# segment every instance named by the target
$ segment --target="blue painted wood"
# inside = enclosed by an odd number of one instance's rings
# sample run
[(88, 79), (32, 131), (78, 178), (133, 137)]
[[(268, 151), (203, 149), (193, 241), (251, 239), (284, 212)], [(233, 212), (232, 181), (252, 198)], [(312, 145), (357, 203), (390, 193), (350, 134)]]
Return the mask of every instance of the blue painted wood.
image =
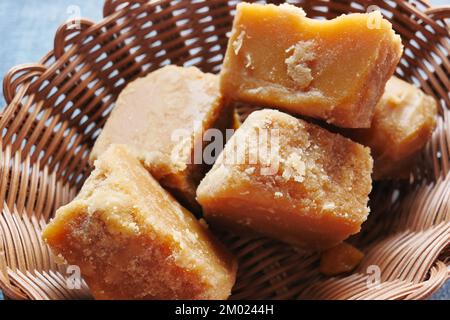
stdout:
[[(0, 54), (0, 78), (12, 67), (23, 63), (36, 62), (44, 55), (53, 48), (53, 37), (58, 26), (62, 23), (78, 14), (82, 17), (97, 21), (101, 19), (102, 13), (103, 0), (0, 0), (0, 37), (1, 41)], [(448, 281), (444, 287), (432, 297), (432, 299), (443, 300), (450, 300), (450, 281)], [(436, 5), (450, 4), (450, 0), (431, 0), (430, 2)], [(1, 85), (0, 87), (0, 108), (5, 105)], [(0, 291), (0, 300), (4, 297)]]
[[(53, 49), (54, 34), (59, 25), (78, 14), (83, 17), (96, 21), (101, 20), (103, 1), (101, 0), (0, 0), (0, 36), (2, 45), (0, 51), (0, 77), (3, 78), (3, 76), (10, 68), (23, 63), (37, 62), (41, 58), (48, 52)], [(0, 85), (0, 107), (5, 105), (2, 90)]]

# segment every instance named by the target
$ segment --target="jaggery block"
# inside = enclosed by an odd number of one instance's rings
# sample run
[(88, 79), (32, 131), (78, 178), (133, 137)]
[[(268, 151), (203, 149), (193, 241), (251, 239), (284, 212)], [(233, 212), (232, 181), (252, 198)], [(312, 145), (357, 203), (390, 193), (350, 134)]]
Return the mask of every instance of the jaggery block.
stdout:
[(355, 233), (359, 231), (369, 212), (367, 205), (371, 184), (372, 159), (368, 148), (341, 136), (281, 112), (272, 110), (264, 110), (251, 113), (241, 126), (230, 139), (211, 170), (202, 181), (197, 190), (197, 199), (202, 206), (205, 218), (209, 223), (240, 232), (254, 232), (275, 238), (308, 250), (324, 249), (333, 246)]
[(43, 232), (43, 237), (56, 255), (61, 255), (69, 264), (78, 265), (95, 298), (100, 299), (224, 299), (228, 297), (235, 280), (236, 264), (231, 255), (214, 239), (205, 226), (198, 221), (165, 190), (159, 184), (125, 146), (111, 145), (95, 162), (95, 169), (85, 183), (77, 197), (69, 204), (58, 209), (54, 218)]
[(185, 68), (174, 66), (167, 66), (129, 84), (119, 96), (114, 109), (96, 142), (90, 157), (91, 163), (113, 143), (129, 145), (140, 158), (151, 173), (164, 187), (168, 189), (188, 208), (198, 211), (199, 207), (195, 200), (195, 190), (208, 168), (202, 160), (203, 134), (208, 129), (215, 128), (222, 131), (233, 126), (233, 109), (224, 107), (222, 97), (219, 91), (219, 83), (218, 76), (202, 72), (195, 67)]
[(362, 252), (353, 246), (345, 242), (327, 250), (321, 254), (320, 266), (319, 269), (322, 274), (329, 276), (333, 276), (353, 271), (360, 263), (365, 255)]
[(284, 4), (280, 6), (242, 3), (238, 5), (232, 31), (221, 74), (221, 91), (226, 98), (280, 109), (292, 113), (321, 119), (341, 127), (362, 128), (370, 126), (374, 107), (381, 96), (386, 82), (392, 75), (403, 51), (400, 37), (395, 34), (390, 23), (382, 17), (378, 11), (366, 14), (353, 14), (343, 15), (331, 20), (316, 20), (308, 18), (303, 10), (292, 5)]
[(377, 180), (389, 178), (404, 178), (409, 176), (410, 170), (418, 153), (425, 145), (429, 139), (436, 125), (437, 107), (436, 101), (416, 87), (396, 77), (392, 77), (387, 83), (384, 94), (376, 107), (371, 127), (367, 129), (358, 129), (348, 130), (349, 137), (358, 142), (371, 148), (374, 159), (374, 171), (373, 178)]

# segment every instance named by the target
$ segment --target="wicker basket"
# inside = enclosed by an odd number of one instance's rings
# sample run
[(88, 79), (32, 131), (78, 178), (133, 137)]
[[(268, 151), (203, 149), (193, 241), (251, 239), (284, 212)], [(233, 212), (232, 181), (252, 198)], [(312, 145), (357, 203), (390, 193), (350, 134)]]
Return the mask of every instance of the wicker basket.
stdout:
[[(87, 161), (90, 150), (113, 106), (117, 96), (128, 82), (166, 64), (195, 65), (205, 71), (219, 72), (237, 1), (220, 0), (208, 1), (152, 1), (108, 0), (104, 6), (104, 20), (96, 24), (82, 19), (78, 29), (71, 28), (73, 21), (61, 26), (56, 33), (53, 50), (38, 63), (14, 67), (4, 78), (4, 94), (8, 105), (1, 116), (0, 196), (2, 207), (0, 218), (0, 287), (10, 299), (67, 299), (90, 298), (89, 290), (83, 282), (80, 290), (68, 289), (66, 268), (55, 261), (40, 236), (43, 227), (58, 207), (70, 201), (76, 194), (90, 170)], [(430, 8), (426, 1), (392, 1), (313, 0), (309, 1), (289, 1), (304, 8), (309, 17), (332, 18), (343, 13), (367, 11), (368, 5), (377, 5), (402, 37), (406, 51), (397, 69), (397, 75), (420, 86), (425, 92), (435, 97), (440, 105), (438, 125), (410, 181), (377, 183), (370, 199), (372, 212), (361, 233), (350, 240), (367, 253), (363, 263), (352, 275), (326, 279), (318, 273), (318, 254), (302, 255), (289, 246), (263, 238), (245, 238), (228, 235), (222, 237), (240, 260), (238, 279), (231, 298), (281, 299), (422, 299), (433, 293), (449, 278), (450, 250), (450, 92), (449, 29), (444, 19), (450, 18), (450, 7)]]

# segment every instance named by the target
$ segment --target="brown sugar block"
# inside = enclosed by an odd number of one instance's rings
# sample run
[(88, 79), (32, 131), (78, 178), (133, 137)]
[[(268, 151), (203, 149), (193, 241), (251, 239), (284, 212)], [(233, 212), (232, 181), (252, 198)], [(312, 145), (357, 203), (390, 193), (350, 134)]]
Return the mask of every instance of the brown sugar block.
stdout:
[(365, 255), (362, 252), (353, 246), (346, 243), (342, 243), (329, 249), (322, 253), (320, 263), (320, 272), (325, 275), (329, 276), (333, 276), (353, 271), (360, 263)]
[(298, 246), (310, 250), (326, 248), (333, 246), (360, 230), (360, 226), (366, 219), (369, 212), (367, 205), (371, 184), (372, 161), (369, 149), (346, 138), (281, 112), (270, 110), (254, 111), (231, 138), (210, 172), (204, 177), (197, 190), (197, 199), (202, 206), (206, 220), (214, 224), (240, 232), (254, 231)]
[(417, 154), (425, 145), (429, 139), (436, 125), (437, 107), (436, 101), (430, 96), (425, 94), (418, 88), (396, 77), (392, 77), (387, 83), (382, 99), (376, 106), (371, 128), (348, 130), (348, 136), (358, 142), (370, 147), (374, 158), (374, 179), (399, 178), (408, 177)]
[(95, 169), (85, 183), (77, 197), (70, 203), (57, 210), (56, 216), (43, 232), (43, 237), (55, 254), (62, 255), (68, 263), (78, 265), (95, 298), (100, 299), (227, 299), (235, 280), (236, 266), (235, 260), (212, 236), (207, 229), (188, 211), (178, 204), (170, 194), (159, 185), (125, 146), (113, 145), (95, 161)]
[(259, 105), (278, 108), (296, 114), (318, 118), (341, 127), (362, 128), (370, 126), (374, 107), (381, 96), (386, 82), (392, 75), (403, 51), (400, 37), (395, 34), (390, 23), (382, 17), (380, 13), (342, 15), (332, 20), (315, 20), (307, 18), (303, 10), (292, 5), (284, 4), (279, 6), (242, 3), (238, 5), (232, 31), (221, 74), (221, 90), (226, 98)]
[[(195, 200), (195, 191), (207, 168), (202, 160), (203, 134), (207, 129), (215, 128), (222, 131), (233, 126), (233, 109), (224, 107), (222, 97), (219, 91), (219, 83), (218, 76), (202, 72), (195, 67), (185, 68), (174, 66), (167, 66), (131, 83), (123, 90), (118, 99), (115, 107), (96, 142), (90, 157), (91, 163), (113, 143), (126, 144), (137, 154), (151, 173), (164, 187), (168, 189), (186, 206), (197, 211), (199, 207)], [(194, 157), (194, 152), (201, 155)]]

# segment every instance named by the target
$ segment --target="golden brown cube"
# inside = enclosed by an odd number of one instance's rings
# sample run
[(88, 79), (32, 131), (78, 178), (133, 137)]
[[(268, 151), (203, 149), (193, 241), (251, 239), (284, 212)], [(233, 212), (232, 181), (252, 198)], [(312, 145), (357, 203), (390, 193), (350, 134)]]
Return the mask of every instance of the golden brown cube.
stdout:
[(286, 4), (280, 6), (242, 3), (237, 5), (237, 11), (221, 75), (221, 91), (226, 98), (285, 110), (291, 113), (322, 119), (339, 127), (362, 128), (370, 126), (374, 107), (381, 96), (386, 82), (392, 75), (403, 51), (400, 37), (395, 34), (390, 23), (382, 17), (380, 13), (342, 15), (334, 19), (325, 21), (308, 19), (302, 9)]
[(392, 77), (388, 82), (381, 100), (376, 106), (371, 128), (349, 130), (349, 136), (354, 140), (371, 148), (374, 159), (374, 179), (397, 178), (408, 177), (417, 154), (425, 145), (431, 136), (436, 124), (437, 108), (436, 102), (432, 97), (425, 94), (418, 88), (396, 77)]
[(95, 161), (95, 169), (85, 183), (77, 197), (70, 203), (57, 210), (56, 216), (43, 232), (43, 237), (57, 255), (62, 255), (68, 263), (78, 265), (95, 298), (100, 299), (227, 299), (235, 280), (236, 264), (233, 258), (212, 236), (207, 229), (179, 204), (151, 176), (125, 146), (113, 145)]
[(365, 255), (359, 250), (350, 244), (342, 243), (329, 249), (322, 253), (321, 257), (320, 266), (320, 272), (325, 275), (329, 276), (333, 276), (353, 271), (360, 263)]
[(192, 209), (197, 211), (199, 207), (195, 200), (195, 191), (207, 168), (202, 160), (203, 134), (208, 129), (215, 128), (222, 131), (233, 126), (233, 109), (224, 107), (222, 97), (219, 91), (219, 81), (216, 75), (203, 73), (195, 67), (185, 68), (174, 66), (166, 66), (128, 85), (119, 96), (116, 105), (103, 130), (96, 142), (90, 157), (92, 162), (113, 143), (125, 144), (131, 147), (154, 177), (165, 187), (171, 191), (183, 204)]
[(210, 172), (204, 177), (197, 190), (197, 199), (202, 206), (206, 220), (214, 224), (242, 232), (254, 231), (295, 245), (306, 250), (322, 249), (335, 245), (360, 230), (360, 226), (366, 219), (369, 212), (367, 205), (371, 184), (372, 160), (368, 149), (346, 138), (281, 112), (270, 110), (254, 111), (231, 138)]

